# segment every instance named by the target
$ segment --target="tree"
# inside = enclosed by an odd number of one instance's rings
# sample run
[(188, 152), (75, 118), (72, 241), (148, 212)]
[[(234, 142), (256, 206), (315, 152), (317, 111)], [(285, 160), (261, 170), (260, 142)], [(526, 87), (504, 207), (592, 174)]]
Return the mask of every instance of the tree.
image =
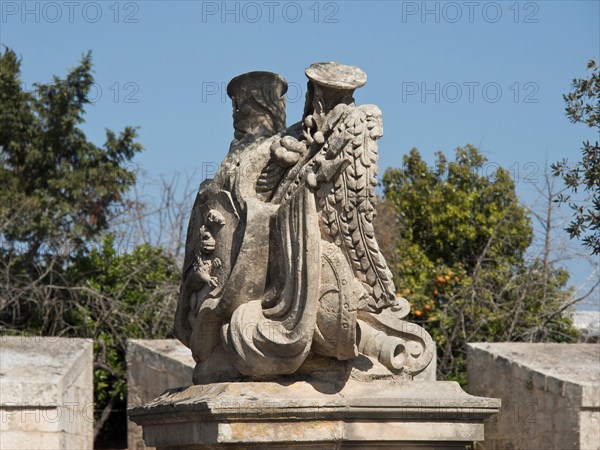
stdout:
[(433, 169), (429, 168), (415, 148), (403, 159), (403, 168), (387, 170), (383, 177), (385, 200), (394, 210), (399, 224), (395, 255), (390, 258), (399, 294), (407, 297), (412, 304), (411, 319), (424, 325), (436, 341), (438, 348), (438, 376), (466, 382), (466, 342), (483, 341), (534, 341), (541, 340), (570, 341), (576, 336), (569, 319), (560, 314), (553, 314), (569, 299), (569, 291), (565, 288), (568, 278), (566, 270), (554, 268), (541, 254), (529, 259), (527, 253), (533, 238), (533, 230), (527, 210), (519, 204), (509, 172), (502, 168), (492, 170), (474, 146), (457, 149), (455, 160), (450, 162), (439, 152)]
[(0, 56), (0, 146), (2, 150), (0, 162), (1, 195), (0, 218), (5, 251), (19, 253), (30, 262), (52, 250), (54, 243), (72, 240), (80, 246), (106, 229), (111, 212), (123, 199), (123, 195), (135, 181), (135, 176), (125, 166), (142, 147), (136, 140), (136, 130), (128, 126), (118, 134), (107, 129), (105, 144), (99, 147), (88, 141), (79, 126), (84, 122), (85, 107), (90, 103), (88, 95), (93, 84), (91, 53), (85, 55), (78, 66), (70, 70), (64, 80), (55, 76), (51, 84), (36, 84), (36, 94), (23, 91), (20, 76), (20, 61), (14, 52), (8, 48)]
[[(136, 173), (129, 170), (131, 159), (143, 148), (136, 140), (136, 130), (128, 126), (118, 134), (107, 129), (105, 144), (97, 146), (88, 140), (80, 128), (89, 101), (87, 96), (93, 84), (91, 57), (89, 53), (62, 79), (55, 76), (51, 85), (37, 85), (34, 93), (23, 91), (20, 76), (20, 61), (12, 50), (6, 49), (0, 56), (0, 238), (0, 328), (3, 333), (10, 334), (94, 338), (95, 435), (125, 438), (126, 423), (125, 412), (125, 346), (127, 338), (162, 338), (170, 335), (178, 287), (179, 270), (174, 256), (160, 247), (146, 244), (141, 240), (127, 240), (119, 223), (128, 216), (140, 221), (137, 212), (145, 210), (144, 205), (126, 196), (136, 181)], [(181, 204), (173, 201), (173, 186), (170, 187), (166, 208), (148, 213), (144, 217), (168, 212), (167, 217), (183, 221)], [(111, 231), (119, 234), (116, 241)]]
[(120, 432), (123, 437), (126, 433), (126, 351), (127, 339), (154, 339), (172, 337), (172, 320), (174, 316), (178, 290), (179, 270), (172, 257), (161, 248), (146, 244), (122, 247), (116, 245), (113, 235), (107, 234), (98, 246), (85, 255), (78, 255), (69, 268), (67, 276), (69, 283), (67, 291), (76, 298), (73, 306), (54, 320), (54, 324), (60, 323), (62, 330), (70, 335), (84, 336), (94, 339), (95, 351), (94, 373), (96, 413), (95, 434), (99, 435), (103, 428), (113, 434)]
[[(585, 140), (582, 150), (582, 159), (570, 168), (566, 159), (552, 165), (553, 175), (561, 177), (573, 194), (577, 194), (581, 188), (587, 197), (584, 201), (574, 200), (568, 195), (561, 195), (557, 200), (561, 203), (567, 203), (574, 212), (574, 218), (566, 229), (572, 238), (579, 238), (592, 255), (600, 254), (600, 145), (598, 141), (593, 144)], [(566, 103), (566, 115), (572, 123), (585, 123), (588, 127), (595, 128), (600, 134), (600, 70), (594, 59), (588, 62), (588, 70), (593, 70), (589, 79), (574, 79), (572, 83), (573, 91), (563, 96)]]

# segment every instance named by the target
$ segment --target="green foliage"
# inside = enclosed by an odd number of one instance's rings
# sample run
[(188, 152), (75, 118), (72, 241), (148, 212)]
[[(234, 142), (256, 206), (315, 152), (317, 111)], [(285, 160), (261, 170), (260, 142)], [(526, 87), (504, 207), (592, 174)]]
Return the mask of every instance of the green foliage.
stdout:
[(0, 242), (0, 328), (3, 333), (13, 334), (93, 338), (95, 350), (94, 372), (96, 432), (103, 428), (107, 437), (125, 436), (125, 402), (126, 386), (125, 347), (127, 338), (159, 338), (170, 336), (177, 292), (178, 269), (173, 258), (160, 248), (117, 242), (109, 231), (110, 219), (129, 204), (123, 198), (135, 181), (134, 174), (127, 169), (128, 162), (143, 148), (136, 141), (136, 131), (129, 127), (118, 133), (107, 130), (105, 144), (100, 147), (89, 142), (79, 126), (83, 123), (88, 94), (93, 83), (91, 58), (89, 53), (62, 79), (55, 76), (51, 85), (38, 85), (35, 94), (23, 91), (20, 76), (20, 62), (13, 50), (7, 49), (0, 56)]
[[(415, 148), (405, 157), (403, 169), (392, 169), (385, 172), (383, 182), (386, 196), (400, 212), (404, 238), (409, 242), (409, 251), (418, 249), (417, 260), (426, 267), (439, 260), (451, 267), (459, 263), (472, 268), (487, 245), (491, 246), (488, 250), (489, 258), (501, 255), (513, 261), (519, 259), (527, 249), (532, 239), (532, 231), (529, 219), (523, 208), (519, 206), (512, 181), (507, 171), (501, 168), (492, 176), (488, 177), (479, 175), (485, 170), (485, 158), (472, 146), (456, 150), (456, 161), (448, 162), (442, 153), (437, 153), (436, 169), (430, 170)], [(510, 240), (500, 239), (489, 241), (493, 234), (510, 236)]]
[(45, 244), (72, 240), (80, 246), (107, 228), (110, 214), (122, 201), (122, 196), (135, 181), (134, 174), (126, 169), (126, 164), (143, 147), (135, 142), (136, 131), (129, 127), (117, 134), (107, 129), (105, 144), (99, 147), (88, 141), (79, 126), (84, 122), (85, 106), (89, 104), (88, 95), (93, 83), (90, 52), (84, 56), (79, 65), (69, 71), (64, 80), (55, 76), (51, 84), (36, 84), (36, 94), (21, 90), (20, 61), (12, 50), (6, 49), (0, 56), (0, 146), (2, 150), (0, 162), (0, 195), (2, 199), (0, 206), (0, 221), (5, 242), (3, 246), (5, 251), (25, 252), (29, 260), (43, 256), (48, 248)]
[(134, 338), (147, 339), (171, 337), (171, 331), (179, 271), (173, 260), (161, 249), (145, 244), (134, 247), (130, 253), (120, 253), (112, 235), (108, 234), (102, 241), (100, 248), (95, 248), (88, 254), (78, 256), (68, 270), (67, 275), (72, 285), (80, 287), (76, 301), (77, 307), (68, 314), (68, 327), (80, 335), (95, 339), (96, 360), (94, 373), (96, 410), (98, 414), (110, 405), (110, 409), (119, 412), (104, 426), (112, 432), (119, 427), (124, 427), (124, 411), (126, 407), (126, 369), (125, 356), (127, 339)]
[[(561, 195), (557, 200), (561, 203), (568, 203), (574, 214), (574, 218), (566, 229), (571, 238), (579, 238), (592, 255), (600, 254), (600, 144), (597, 140), (594, 145), (587, 141), (583, 143), (582, 160), (577, 162), (574, 167), (569, 167), (567, 159), (552, 165), (553, 175), (561, 177), (573, 194), (577, 194), (581, 188), (586, 195), (585, 201), (575, 201), (568, 195)], [(593, 70), (589, 79), (574, 79), (572, 83), (574, 91), (563, 96), (566, 103), (566, 115), (572, 123), (585, 123), (588, 127), (595, 128), (600, 134), (600, 69), (593, 59), (588, 62), (588, 70)]]
[(533, 233), (530, 219), (524, 207), (519, 204), (509, 173), (503, 167), (488, 175), (485, 158), (472, 145), (456, 149), (455, 161), (450, 161), (439, 152), (433, 169), (429, 168), (415, 148), (403, 158), (403, 168), (387, 170), (382, 178), (386, 202), (396, 211), (400, 235), (396, 242), (397, 256), (390, 258), (399, 293), (407, 297), (412, 305), (410, 319), (425, 326), (438, 345), (438, 371), (440, 377), (466, 382), (465, 354), (467, 342), (517, 340), (571, 340), (575, 336), (568, 319), (553, 314), (570, 295), (565, 287), (569, 276), (564, 270), (546, 267), (540, 258), (526, 260), (526, 253), (532, 241)]

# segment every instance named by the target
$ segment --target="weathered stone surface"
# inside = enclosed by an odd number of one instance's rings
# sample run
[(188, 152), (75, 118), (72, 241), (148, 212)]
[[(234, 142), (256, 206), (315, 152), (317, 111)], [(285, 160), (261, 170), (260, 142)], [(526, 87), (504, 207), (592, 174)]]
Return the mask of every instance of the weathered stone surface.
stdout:
[(486, 449), (515, 449), (525, 448), (564, 449), (569, 448), (600, 449), (600, 346), (596, 344), (577, 344), (480, 343), (468, 345), (468, 389), (471, 394), (501, 397), (503, 406), (500, 415), (486, 423)]
[(498, 411), (500, 401), (466, 395), (455, 382), (430, 382), (385, 380), (357, 381), (351, 378), (342, 384), (331, 380), (293, 381), (282, 379), (277, 382), (256, 382), (218, 383), (171, 390), (144, 407), (130, 411), (130, 418), (143, 426), (146, 443), (164, 449), (197, 449), (213, 445), (266, 446), (296, 446), (302, 448), (335, 448), (358, 445), (362, 448), (377, 448), (381, 445), (410, 445), (432, 448), (464, 447), (467, 442), (483, 440), (483, 420)]
[(391, 273), (375, 239), (373, 223), (376, 214), (378, 143), (383, 133), (381, 112), (375, 105), (354, 105), (353, 91), (367, 82), (361, 69), (336, 63), (317, 63), (305, 70), (309, 81), (302, 121), (285, 128), (285, 79), (269, 72), (253, 72), (234, 77), (227, 90), (233, 104), (234, 138), (228, 154), (213, 179), (201, 183), (189, 223), (182, 281), (174, 328), (175, 336), (189, 347), (196, 363), (193, 375), (194, 386), (169, 391), (150, 404), (130, 410), (130, 419), (143, 426), (145, 443), (163, 449), (292, 447), (297, 448), (338, 448), (343, 447), (462, 448), (466, 443), (483, 439), (483, 420), (499, 410), (499, 400), (467, 396), (457, 383), (414, 381), (418, 377), (430, 378), (434, 373), (435, 343), (423, 328), (404, 320), (411, 308), (406, 300), (396, 295)]
[(94, 416), (93, 393), (93, 345), (92, 340), (49, 337), (18, 337), (0, 336), (0, 449), (93, 449), (93, 424)]
[(233, 104), (234, 138), (227, 156), (214, 177), (200, 185), (188, 228), (183, 275), (174, 329), (177, 337), (190, 348), (197, 364), (194, 374), (194, 383), (268, 379), (304, 371), (309, 355), (321, 356), (322, 364), (329, 365), (325, 358), (343, 363), (362, 354), (376, 359), (394, 375), (409, 379), (424, 371), (434, 358), (433, 340), (422, 327), (403, 321), (411, 308), (405, 300), (396, 296), (393, 278), (375, 238), (373, 224), (376, 202), (378, 141), (383, 134), (381, 111), (374, 105), (355, 106), (353, 92), (366, 83), (366, 74), (359, 68), (331, 62), (314, 64), (305, 70), (309, 81), (303, 119), (286, 129), (285, 96), (287, 84), (281, 76), (268, 72), (250, 72), (234, 78), (226, 88)]
[[(195, 363), (189, 349), (175, 339), (166, 339), (162, 340), (128, 340), (126, 360), (127, 364), (128, 390), (127, 399), (128, 407), (140, 407), (154, 399), (170, 388), (180, 386), (186, 386), (192, 384), (192, 377)], [(142, 438), (142, 428), (128, 419), (128, 450), (141, 450), (146, 448)]]
[[(143, 406), (170, 388), (191, 385), (195, 363), (189, 349), (176, 339), (164, 339), (162, 340), (129, 340), (127, 350), (128, 382), (128, 404), (130, 408)], [(351, 374), (346, 376), (361, 381), (365, 381), (396, 378), (376, 360), (365, 358), (354, 362), (360, 367), (368, 366), (367, 371), (350, 368)], [(329, 379), (334, 375), (342, 379), (348, 368), (336, 365), (338, 372), (334, 374), (332, 370), (321, 363), (312, 363), (308, 361), (305, 368), (317, 378), (322, 371), (322, 378)], [(144, 443), (142, 436), (142, 428), (128, 419), (128, 450), (140, 450), (148, 448)], [(427, 369), (415, 376), (415, 380), (430, 381), (435, 381), (435, 360)]]

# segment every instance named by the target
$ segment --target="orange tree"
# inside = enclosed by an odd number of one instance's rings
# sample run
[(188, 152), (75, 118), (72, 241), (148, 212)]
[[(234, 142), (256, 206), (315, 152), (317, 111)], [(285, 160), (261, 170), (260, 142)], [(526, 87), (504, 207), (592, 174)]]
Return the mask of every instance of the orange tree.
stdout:
[(465, 355), (467, 342), (486, 341), (571, 341), (577, 337), (569, 318), (555, 312), (569, 301), (571, 292), (566, 287), (568, 273), (563, 269), (552, 266), (548, 260), (527, 252), (534, 237), (528, 211), (519, 203), (510, 174), (505, 169), (490, 165), (474, 146), (456, 149), (454, 161), (450, 161), (440, 152), (433, 168), (429, 167), (415, 148), (403, 158), (403, 167), (387, 170), (383, 177), (386, 208), (395, 214), (397, 232), (394, 237), (394, 255), (388, 255), (399, 293), (412, 303), (410, 319), (423, 325), (432, 335), (438, 347), (438, 377), (464, 383), (466, 379)]

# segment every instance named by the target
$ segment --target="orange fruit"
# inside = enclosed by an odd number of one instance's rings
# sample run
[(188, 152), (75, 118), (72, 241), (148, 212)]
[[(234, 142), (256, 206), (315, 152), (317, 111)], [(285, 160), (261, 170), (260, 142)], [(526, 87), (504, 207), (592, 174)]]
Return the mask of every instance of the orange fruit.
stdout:
[(423, 314), (421, 310), (416, 310), (415, 313), (416, 316), (419, 317)]
[(427, 303), (424, 307), (427, 311), (431, 310), (431, 306), (428, 304)]

